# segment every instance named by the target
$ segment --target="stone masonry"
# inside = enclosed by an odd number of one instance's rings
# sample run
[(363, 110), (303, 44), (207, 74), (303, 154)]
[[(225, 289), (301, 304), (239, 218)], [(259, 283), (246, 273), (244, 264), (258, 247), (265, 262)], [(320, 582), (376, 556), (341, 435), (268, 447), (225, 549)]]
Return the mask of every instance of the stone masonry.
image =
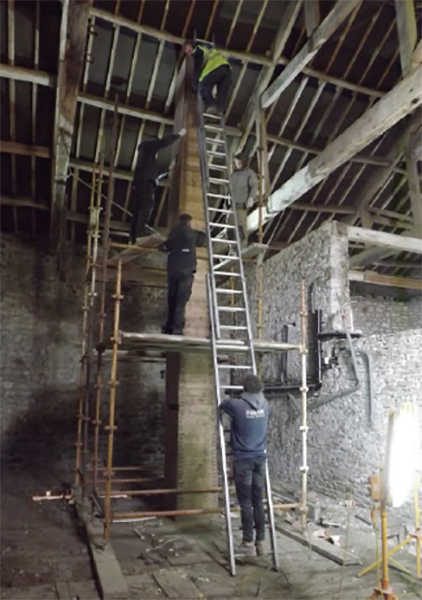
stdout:
[[(310, 489), (346, 500), (352, 485), (355, 498), (361, 504), (368, 504), (366, 480), (369, 475), (378, 472), (385, 450), (388, 411), (403, 401), (413, 401), (422, 406), (422, 333), (419, 319), (415, 317), (420, 308), (420, 299), (414, 298), (400, 305), (393, 299), (350, 297), (348, 278), (348, 241), (334, 223), (326, 223), (319, 229), (264, 263), (264, 289), (271, 290), (264, 298), (263, 338), (280, 340), (283, 324), (288, 326), (289, 341), (300, 342), (300, 282), (304, 278), (309, 292), (314, 288), (314, 308), (322, 310), (322, 331), (344, 330), (345, 324), (363, 330), (363, 336), (355, 342), (361, 388), (355, 393), (314, 409), (313, 404), (324, 397), (356, 385), (349, 351), (344, 340), (330, 340), (322, 344), (324, 361), (323, 382), (319, 393), (309, 394), (308, 404), (309, 416), (308, 459)], [(287, 395), (281, 393), (270, 398), (269, 460), (272, 476), (289, 486), (300, 490), (301, 440), (300, 419)], [(299, 382), (299, 353), (290, 351), (284, 359), (284, 384)], [(263, 379), (273, 384), (281, 382), (281, 357), (266, 357), (263, 363)], [(368, 419), (369, 399), (367, 363), (358, 350), (367, 350), (372, 356), (375, 393), (371, 424)], [(251, 269), (248, 276), (252, 314), (255, 308), (255, 271)], [(312, 378), (312, 355), (310, 355), (308, 381)]]

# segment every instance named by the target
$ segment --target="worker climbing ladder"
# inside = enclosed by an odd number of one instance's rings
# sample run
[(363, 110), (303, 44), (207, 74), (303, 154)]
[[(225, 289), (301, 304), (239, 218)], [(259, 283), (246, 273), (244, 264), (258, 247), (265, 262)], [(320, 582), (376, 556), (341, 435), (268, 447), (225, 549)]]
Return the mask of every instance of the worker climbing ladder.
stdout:
[[(209, 260), (208, 291), (216, 398), (218, 407), (225, 392), (230, 394), (243, 389), (241, 381), (247, 373), (257, 374), (252, 333), (237, 217), (230, 188), (230, 166), (224, 119), (217, 116), (200, 112), (199, 142), (203, 193)], [(227, 538), (231, 574), (235, 575), (236, 570), (234, 545), (231, 518), (226, 444), (223, 426), (219, 418), (218, 423)], [(269, 473), (267, 464), (266, 471), (266, 484), (267, 510), (273, 565), (277, 571), (278, 563), (273, 506)], [(240, 354), (241, 359), (226, 359), (230, 350), (238, 349), (241, 344), (245, 351)], [(229, 286), (225, 286), (228, 281), (233, 283)]]

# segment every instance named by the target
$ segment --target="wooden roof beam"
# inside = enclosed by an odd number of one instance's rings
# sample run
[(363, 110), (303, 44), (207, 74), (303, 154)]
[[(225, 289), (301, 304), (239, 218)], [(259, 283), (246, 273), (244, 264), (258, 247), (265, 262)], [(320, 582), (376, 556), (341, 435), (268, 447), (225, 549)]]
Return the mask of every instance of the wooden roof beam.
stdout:
[(64, 243), (66, 238), (66, 200), (65, 189), (69, 166), (72, 139), (79, 87), (82, 75), (88, 26), (88, 21), (92, 0), (82, 0), (74, 1), (64, 0), (62, 4), (62, 20), (56, 98), (54, 136), (54, 160), (52, 180), (52, 207), (50, 231), (50, 235), (52, 250), (59, 253), (59, 270), (63, 276)]
[(372, 284), (409, 289), (422, 290), (422, 279), (390, 276), (384, 275), (370, 271), (349, 270), (349, 281), (354, 281)]
[[(316, 157), (271, 195), (263, 216), (265, 222), (270, 220), (342, 165), (404, 117), (422, 104), (422, 90), (420, 84), (422, 73), (421, 65), (412, 74), (398, 84), (370, 109), (330, 144)], [(248, 218), (248, 231), (252, 232), (257, 229), (259, 220), (259, 210), (254, 210)]]
[[(416, 17), (415, 5), (413, 0), (396, 0), (396, 8), (397, 24), (399, 40), (400, 56), (402, 71), (404, 77), (408, 76), (415, 68), (413, 58), (417, 42), (418, 33)], [(422, 238), (422, 192), (418, 174), (417, 161), (413, 151), (413, 141), (409, 134), (405, 149), (406, 164), (409, 187), (409, 191), (415, 227), (419, 229)], [(420, 119), (421, 115), (419, 113), (419, 121), (417, 125), (420, 126)]]
[(54, 88), (56, 84), (56, 77), (44, 71), (15, 66), (2, 63), (0, 66), (0, 77), (2, 77), (18, 81), (22, 81), (49, 87)]
[(252, 129), (256, 110), (259, 106), (260, 96), (264, 91), (270, 82), (275, 68), (281, 56), (288, 39), (293, 28), (303, 3), (303, 0), (291, 0), (285, 4), (284, 14), (279, 26), (272, 50), (272, 64), (269, 66), (263, 66), (257, 80), (241, 122), (241, 127), (243, 134), (237, 149), (242, 150)]
[(317, 53), (327, 40), (353, 11), (360, 5), (362, 0), (339, 0), (328, 16), (324, 19), (320, 25), (313, 33), (308, 41), (302, 49), (263, 94), (261, 98), (261, 104), (262, 108), (267, 108), (278, 99), (281, 94)]
[[(182, 46), (184, 42), (184, 37), (177, 36), (165, 31), (161, 31), (155, 28), (137, 23), (120, 15), (115, 15), (107, 11), (94, 7), (91, 10), (91, 16), (99, 18), (111, 23), (117, 24), (138, 33), (142, 33), (150, 36), (158, 40), (163, 40), (169, 43)], [(352, 83), (305, 66), (302, 70), (305, 74), (333, 84), (345, 89), (362, 93), (369, 96), (382, 97), (385, 93), (370, 88)], [(225, 49), (224, 53), (227, 57), (232, 59), (270, 67), (274, 67), (274, 63), (272, 59), (262, 55), (229, 49)], [(276, 64), (288, 65), (291, 60), (281, 55)], [(286, 21), (282, 23), (286, 28)]]

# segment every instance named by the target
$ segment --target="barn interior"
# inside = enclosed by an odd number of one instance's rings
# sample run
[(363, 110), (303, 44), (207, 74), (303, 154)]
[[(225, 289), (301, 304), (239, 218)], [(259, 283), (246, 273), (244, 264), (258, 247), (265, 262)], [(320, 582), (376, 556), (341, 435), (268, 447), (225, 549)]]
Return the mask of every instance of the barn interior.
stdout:
[[(422, 79), (421, 0), (5, 0), (0, 3), (1, 159), (1, 519), (1, 597), (9, 600), (127, 598), (338, 600), (422, 598), (422, 377)], [(234, 550), (242, 541), (240, 509), (233, 482), (233, 461), (227, 423), (218, 419), (218, 402), (241, 391), (243, 368), (260, 376), (269, 407), (267, 443), (268, 468), (264, 497), (267, 519), (266, 554), (239, 557)], [(159, 248), (184, 212), (192, 215), (194, 227), (206, 233), (208, 245), (197, 250), (197, 267), (182, 334), (161, 333), (167, 314), (167, 257)], [(158, 153), (160, 173), (149, 223), (153, 235), (130, 245), (133, 183), (140, 143), (185, 130), (183, 138)], [(185, 39), (218, 49), (231, 65), (231, 88), (223, 114), (208, 121), (193, 86), (193, 59), (184, 53)], [(245, 248), (241, 248), (238, 224), (227, 226), (231, 203), (224, 202), (215, 173), (231, 169), (240, 152), (258, 178), (258, 193), (248, 213)], [(237, 237), (224, 243), (223, 232), (232, 226)]]

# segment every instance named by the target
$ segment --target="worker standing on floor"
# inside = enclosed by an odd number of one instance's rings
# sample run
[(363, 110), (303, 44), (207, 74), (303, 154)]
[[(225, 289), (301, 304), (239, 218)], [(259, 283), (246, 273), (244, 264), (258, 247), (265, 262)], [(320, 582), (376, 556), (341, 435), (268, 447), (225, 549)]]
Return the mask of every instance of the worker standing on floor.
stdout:
[[(266, 465), (267, 457), (266, 442), (269, 411), (268, 402), (262, 392), (263, 384), (257, 376), (251, 374), (245, 377), (243, 384), (244, 390), (240, 397), (224, 400), (220, 405), (220, 418), (224, 412), (231, 418), (231, 436), (230, 440), (233, 459), (234, 478), (237, 496), (241, 509), (241, 519), (243, 534), (243, 541), (238, 552), (247, 555), (264, 554), (265, 526), (265, 514), (263, 505), (262, 494), (266, 478)], [(254, 544), (254, 524), (256, 531)]]
[(182, 335), (185, 321), (185, 308), (191, 294), (197, 264), (196, 253), (196, 247), (204, 245), (206, 240), (205, 233), (192, 228), (192, 217), (188, 214), (182, 214), (179, 218), (179, 223), (170, 233), (166, 241), (161, 245), (161, 249), (168, 252), (167, 270), (168, 284), (168, 312), (166, 325), (162, 329), (163, 333), (178, 335)]
[(151, 233), (147, 228), (150, 217), (154, 207), (155, 195), (157, 184), (157, 180), (160, 178), (157, 160), (157, 153), (164, 148), (173, 144), (186, 134), (186, 129), (182, 128), (179, 133), (167, 136), (160, 139), (156, 138), (141, 142), (138, 149), (138, 156), (131, 190), (130, 201), (130, 207), (132, 214), (132, 218), (130, 230), (130, 240), (134, 245), (137, 238), (145, 236)]
[[(222, 53), (211, 45), (204, 43), (198, 43), (191, 40), (186, 40), (184, 44), (184, 51), (186, 55), (193, 56), (194, 62), (194, 70), (192, 86), (195, 93), (199, 92), (204, 104), (204, 111), (212, 114), (223, 115), (227, 101), (231, 83), (231, 67), (229, 63)], [(214, 99), (213, 91), (214, 87), (218, 88)]]
[(248, 160), (246, 155), (242, 153), (236, 156), (234, 160), (235, 165), (235, 169), (231, 176), (231, 189), (233, 196), (234, 205), (236, 210), (239, 231), (242, 247), (246, 247), (248, 239), (247, 234), (247, 213), (248, 209), (253, 208), (258, 190), (258, 181), (256, 173), (248, 166)]

